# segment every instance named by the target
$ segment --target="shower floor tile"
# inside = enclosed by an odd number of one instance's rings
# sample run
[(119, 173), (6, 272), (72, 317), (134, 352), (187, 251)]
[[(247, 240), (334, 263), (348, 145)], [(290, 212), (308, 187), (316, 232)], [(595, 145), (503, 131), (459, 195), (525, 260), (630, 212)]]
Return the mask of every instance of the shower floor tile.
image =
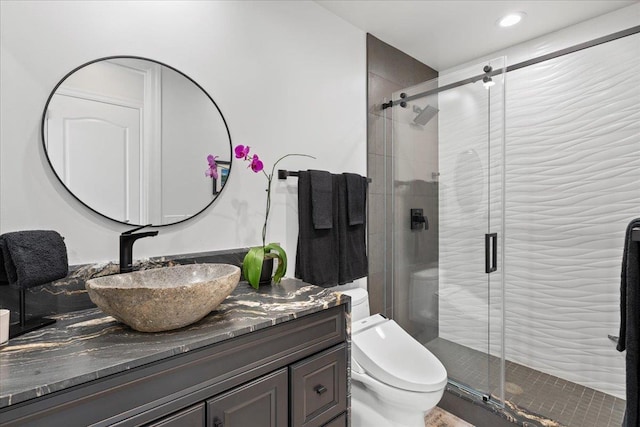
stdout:
[[(550, 375), (510, 361), (506, 361), (505, 372), (505, 399), (516, 406), (548, 418), (568, 427), (619, 427), (622, 423), (625, 407), (624, 400), (584, 386)], [(443, 362), (451, 379), (480, 390), (496, 390), (500, 359), (491, 356), (488, 361), (486, 354), (441, 338), (437, 338), (425, 344), (427, 348)], [(487, 377), (493, 377), (491, 388), (487, 383)]]

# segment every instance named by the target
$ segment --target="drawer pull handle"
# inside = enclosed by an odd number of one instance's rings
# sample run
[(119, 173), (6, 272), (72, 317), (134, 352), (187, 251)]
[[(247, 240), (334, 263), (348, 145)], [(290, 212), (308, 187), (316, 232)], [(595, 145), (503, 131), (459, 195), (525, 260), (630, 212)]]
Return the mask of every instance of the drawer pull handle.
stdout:
[(216, 417), (214, 420), (213, 425), (213, 427), (223, 427), (223, 423), (220, 419)]
[(318, 386), (314, 387), (314, 391), (319, 395), (321, 395), (327, 391), (327, 389), (325, 386), (321, 385), (316, 385)]

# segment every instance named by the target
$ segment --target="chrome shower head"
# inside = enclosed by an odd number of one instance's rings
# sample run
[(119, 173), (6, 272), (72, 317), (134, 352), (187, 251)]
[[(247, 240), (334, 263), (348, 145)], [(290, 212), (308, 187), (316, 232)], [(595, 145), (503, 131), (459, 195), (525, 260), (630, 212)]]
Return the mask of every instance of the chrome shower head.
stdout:
[(422, 109), (416, 106), (413, 107), (413, 111), (419, 114), (413, 119), (413, 123), (423, 126), (427, 124), (440, 110), (436, 108), (429, 105)]

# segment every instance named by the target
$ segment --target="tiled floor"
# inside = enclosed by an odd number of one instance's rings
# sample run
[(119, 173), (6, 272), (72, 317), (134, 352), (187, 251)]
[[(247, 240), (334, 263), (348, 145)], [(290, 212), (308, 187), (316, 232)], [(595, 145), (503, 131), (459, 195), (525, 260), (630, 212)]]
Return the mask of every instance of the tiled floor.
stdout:
[[(625, 401), (602, 392), (543, 373), (519, 364), (506, 361), (506, 371), (505, 396), (506, 400), (526, 410), (553, 420), (569, 427), (619, 427), (622, 422), (625, 406)], [(426, 344), (427, 348), (441, 360), (447, 369), (450, 378), (483, 390), (495, 390), (497, 385), (499, 359), (492, 357), (488, 361), (486, 354), (477, 351), (441, 338), (437, 338)], [(487, 385), (487, 371), (493, 379), (490, 389)]]
[(440, 408), (436, 406), (425, 418), (425, 427), (474, 427), (473, 425)]

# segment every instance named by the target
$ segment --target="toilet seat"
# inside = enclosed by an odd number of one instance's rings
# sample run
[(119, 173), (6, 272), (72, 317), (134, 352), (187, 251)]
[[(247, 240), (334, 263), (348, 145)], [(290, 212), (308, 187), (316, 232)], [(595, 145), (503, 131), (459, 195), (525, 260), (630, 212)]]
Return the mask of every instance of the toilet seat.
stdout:
[(353, 357), (362, 368), (370, 375), (376, 379), (391, 386), (405, 390), (419, 392), (430, 392), (443, 390), (447, 382), (447, 375), (446, 370), (442, 364), (435, 356), (400, 327), (395, 321), (387, 319), (378, 314), (354, 323), (352, 340), (353, 348)]

